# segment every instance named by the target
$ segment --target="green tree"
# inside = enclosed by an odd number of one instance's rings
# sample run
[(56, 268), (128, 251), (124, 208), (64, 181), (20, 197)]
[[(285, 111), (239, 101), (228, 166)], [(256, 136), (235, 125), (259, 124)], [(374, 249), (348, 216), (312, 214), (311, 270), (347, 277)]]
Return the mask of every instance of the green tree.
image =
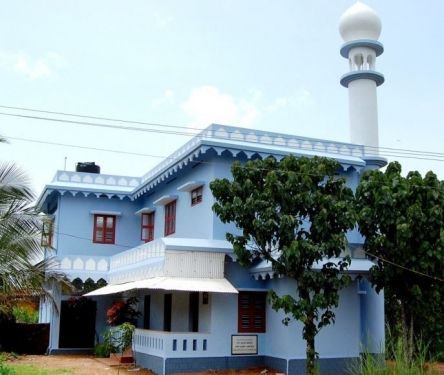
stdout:
[[(423, 177), (417, 172), (409, 172), (406, 177), (401, 176), (401, 168), (400, 163), (394, 162), (389, 164), (385, 172), (371, 171), (364, 175), (356, 191), (356, 202), (359, 230), (365, 237), (364, 250), (378, 262), (371, 270), (370, 278), (378, 291), (384, 288), (390, 311), (399, 309), (402, 335), (409, 359), (411, 359), (414, 352), (414, 332), (428, 331), (431, 335), (430, 324), (439, 323), (443, 312), (443, 289), (444, 269), (442, 265), (444, 261), (444, 186), (431, 171)], [(441, 334), (444, 333), (441, 325)]]
[(315, 348), (315, 337), (321, 328), (334, 322), (335, 316), (333, 308), (338, 306), (340, 289), (349, 284), (351, 278), (345, 273), (350, 263), (350, 257), (340, 257), (346, 246), (346, 232), (354, 226), (353, 203), (353, 193), (346, 185), (344, 179), (334, 174), (341, 168), (336, 161), (317, 157), (311, 158), (287, 156), (280, 163), (271, 157), (264, 160), (249, 161), (243, 165), (238, 162), (233, 163), (232, 170), (233, 180), (217, 179), (209, 185), (217, 202), (212, 207), (223, 223), (234, 222), (239, 229), (239, 233), (227, 233), (227, 238), (231, 243), (241, 265), (247, 265), (253, 260), (259, 258), (271, 262), (275, 273), (297, 280), (297, 297), (290, 295), (279, 295), (274, 291), (269, 292), (274, 310), (283, 310), (287, 316), (282, 323), (287, 324), (293, 318), (303, 322), (303, 337), (306, 341), (306, 374), (314, 374), (317, 354)]
[[(32, 206), (34, 196), (29, 186), (29, 181), (25, 174), (16, 165), (9, 163), (0, 163), (0, 312), (11, 313), (13, 304), (16, 300), (33, 296), (45, 296), (51, 299), (51, 295), (44, 289), (44, 283), (49, 280), (60, 282), (69, 287), (70, 284), (66, 282), (63, 274), (53, 271), (54, 261), (49, 258), (45, 260), (43, 250), (40, 245), (41, 221)], [(0, 143), (7, 141), (0, 137)]]
[(28, 186), (28, 182), (25, 175), (15, 165), (1, 163), (0, 168), (0, 303), (3, 307), (8, 306), (11, 301), (11, 297), (18, 297), (31, 294), (42, 289), (45, 272), (45, 262), (40, 261), (42, 254), (39, 235), (40, 231), (38, 217), (30, 206), (34, 198)]

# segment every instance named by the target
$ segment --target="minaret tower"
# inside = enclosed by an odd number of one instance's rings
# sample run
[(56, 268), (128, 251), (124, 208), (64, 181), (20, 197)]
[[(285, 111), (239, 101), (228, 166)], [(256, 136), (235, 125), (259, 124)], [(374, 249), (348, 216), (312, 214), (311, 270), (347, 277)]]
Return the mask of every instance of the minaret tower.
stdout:
[(367, 159), (379, 160), (378, 149), (379, 145), (378, 132), (377, 89), (384, 81), (384, 76), (375, 70), (376, 58), (383, 53), (383, 45), (378, 41), (381, 31), (381, 22), (374, 10), (359, 1), (345, 11), (340, 20), (339, 30), (344, 42), (340, 52), (343, 57), (349, 60), (350, 71), (342, 76), (340, 82), (342, 86), (348, 88), (349, 96), (349, 114), (351, 143), (366, 145), (365, 152)]

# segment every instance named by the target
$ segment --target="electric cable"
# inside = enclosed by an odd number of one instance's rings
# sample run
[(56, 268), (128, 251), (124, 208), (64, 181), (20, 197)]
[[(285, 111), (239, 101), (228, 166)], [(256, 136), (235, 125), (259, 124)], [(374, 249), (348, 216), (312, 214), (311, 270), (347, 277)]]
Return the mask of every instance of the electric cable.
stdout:
[[(389, 260), (377, 255), (375, 255), (368, 251), (364, 250), (365, 253), (371, 257), (381, 260), (383, 262), (404, 270), (418, 275), (424, 277), (443, 283), (444, 283), (444, 279), (424, 273), (408, 267), (406, 267), (395, 262)], [(84, 237), (62, 232), (54, 231), (55, 234), (66, 236), (73, 238), (84, 240), (93, 243), (91, 238)], [(110, 245), (115, 246), (131, 249), (135, 248), (144, 244), (134, 245), (126, 245), (118, 243), (110, 244)], [(353, 263), (353, 257), (352, 260)]]
[[(104, 124), (81, 121), (69, 120), (46, 117), (25, 115), (14, 113), (10, 113), (0, 112), (0, 115), (25, 118), (37, 120), (44, 120), (48, 121), (79, 125), (112, 128), (123, 130), (151, 132), (177, 135), (192, 136), (200, 135), (198, 134), (206, 129), (204, 128), (193, 128), (186, 126), (182, 126), (151, 122), (136, 121), (112, 118), (86, 115), (29, 108), (0, 105), (0, 108), (19, 110), (57, 115), (109, 121), (150, 126), (162, 127), (178, 129), (182, 129), (182, 131), (163, 130)], [(444, 157), (444, 153), (408, 149), (384, 147), (365, 146), (368, 150), (380, 151), (389, 156), (396, 156), (408, 158), (413, 158), (409, 155)], [(292, 139), (307, 140), (304, 137), (280, 134), (280, 138), (285, 139)], [(441, 160), (430, 158), (417, 158), (421, 160), (428, 160), (441, 161)], [(234, 133), (236, 130), (227, 130), (227, 134)]]

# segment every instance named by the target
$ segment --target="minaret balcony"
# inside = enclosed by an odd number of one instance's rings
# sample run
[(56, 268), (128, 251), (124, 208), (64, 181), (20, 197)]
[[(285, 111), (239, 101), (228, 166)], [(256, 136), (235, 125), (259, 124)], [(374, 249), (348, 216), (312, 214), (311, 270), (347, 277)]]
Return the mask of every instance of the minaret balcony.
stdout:
[(352, 71), (347, 73), (342, 76), (340, 80), (340, 84), (344, 87), (348, 88), (349, 84), (354, 81), (357, 80), (363, 79), (367, 79), (375, 81), (377, 87), (383, 84), (385, 80), (384, 75), (376, 71), (370, 70), (358, 70), (356, 71)]
[(383, 44), (375, 40), (367, 39), (358, 39), (360, 40), (355, 40), (345, 43), (341, 48), (340, 52), (341, 56), (345, 58), (349, 58), (349, 54), (352, 49), (357, 48), (363, 47), (365, 48), (369, 48), (375, 51), (376, 55), (376, 57), (380, 56), (384, 51), (384, 49)]

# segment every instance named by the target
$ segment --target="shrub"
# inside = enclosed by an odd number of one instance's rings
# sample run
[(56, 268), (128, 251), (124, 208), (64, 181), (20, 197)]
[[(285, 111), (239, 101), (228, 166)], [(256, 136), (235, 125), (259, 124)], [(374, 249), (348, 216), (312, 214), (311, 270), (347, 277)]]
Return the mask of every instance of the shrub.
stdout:
[(16, 306), (12, 308), (12, 313), (15, 318), (17, 323), (19, 323), (34, 324), (38, 322), (38, 311), (27, 305), (22, 305), (24, 306)]
[(1, 363), (0, 364), (0, 375), (14, 375), (16, 374), (15, 370)]
[(108, 358), (113, 351), (113, 349), (111, 345), (110, 347), (107, 343), (103, 342), (104, 343), (100, 343), (95, 346), (94, 351), (95, 356), (99, 358)]
[(15, 370), (11, 368), (4, 363), (6, 361), (7, 357), (7, 355), (3, 353), (0, 353), (0, 375), (14, 375), (16, 374)]
[(109, 328), (102, 334), (103, 342), (95, 346), (95, 355), (98, 357), (109, 357), (111, 353), (122, 353), (127, 349), (131, 347), (135, 326), (131, 324), (126, 322), (118, 326)]
[(109, 357), (111, 353), (116, 353), (117, 349), (114, 343), (114, 332), (109, 329), (108, 329), (102, 333), (103, 342), (99, 343), (95, 346), (94, 353), (95, 351), (95, 356), (101, 358), (105, 358)]
[(117, 343), (117, 347), (120, 352), (122, 352), (129, 348), (132, 344), (133, 336), (135, 330), (135, 326), (129, 323), (122, 323), (118, 328), (120, 335), (118, 336), (120, 336)]
[(391, 359), (386, 362), (381, 358), (370, 353), (364, 352), (360, 361), (356, 362), (348, 372), (352, 375), (437, 375), (438, 373), (433, 369), (433, 365), (429, 366), (426, 362), (426, 356), (428, 349), (427, 345), (420, 340), (416, 342), (415, 358), (411, 361), (408, 359), (407, 350), (402, 340), (398, 339), (394, 340), (389, 336), (387, 340), (387, 357)]

